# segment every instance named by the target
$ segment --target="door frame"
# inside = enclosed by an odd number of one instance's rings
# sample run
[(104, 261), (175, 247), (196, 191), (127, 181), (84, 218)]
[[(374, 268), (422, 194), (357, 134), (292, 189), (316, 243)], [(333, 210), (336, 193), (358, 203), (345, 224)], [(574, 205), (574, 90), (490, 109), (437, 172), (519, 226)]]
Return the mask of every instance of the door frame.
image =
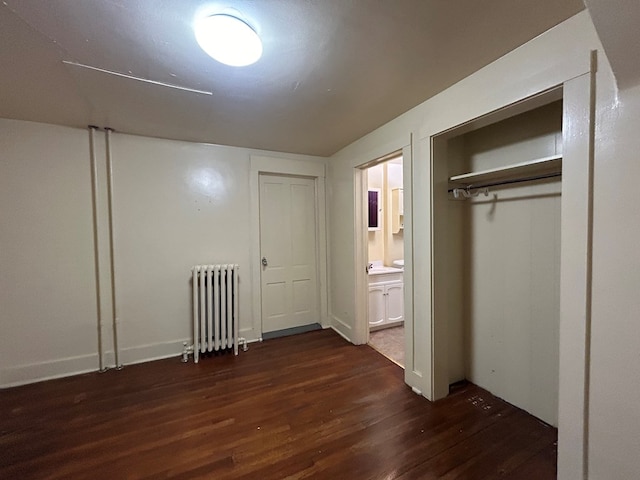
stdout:
[(404, 255), (405, 265), (403, 278), (404, 292), (405, 357), (405, 372), (409, 370), (408, 361), (413, 356), (410, 348), (413, 344), (413, 299), (412, 276), (412, 241), (411, 218), (411, 182), (412, 152), (411, 145), (409, 145), (354, 167), (354, 194), (355, 266), (355, 337), (352, 342), (357, 345), (369, 343), (368, 306), (368, 289), (369, 285), (366, 267), (368, 260), (368, 200), (367, 169), (399, 156), (403, 157), (404, 220), (403, 236), (404, 240)]
[(314, 179), (315, 183), (317, 266), (317, 282), (320, 316), (319, 321), (323, 328), (329, 327), (328, 314), (327, 237), (325, 177), (326, 179), (326, 163), (322, 161), (317, 162), (291, 159), (283, 157), (273, 157), (258, 155), (250, 155), (250, 196), (251, 241), (250, 254), (251, 261), (250, 270), (251, 274), (252, 296), (251, 306), (253, 320), (249, 329), (239, 332), (247, 338), (262, 341), (261, 277), (260, 250), (260, 187), (259, 180), (260, 174), (284, 175), (305, 177)]

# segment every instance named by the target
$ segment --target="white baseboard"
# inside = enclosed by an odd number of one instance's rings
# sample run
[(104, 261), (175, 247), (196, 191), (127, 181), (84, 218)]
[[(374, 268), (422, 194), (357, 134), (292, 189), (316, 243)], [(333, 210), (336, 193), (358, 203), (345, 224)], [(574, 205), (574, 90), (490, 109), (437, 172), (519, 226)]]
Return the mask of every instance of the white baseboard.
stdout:
[(353, 343), (350, 339), (346, 337), (343, 333), (334, 326), (333, 325), (329, 327), (327, 327), (331, 329), (344, 339), (346, 341), (350, 343)]
[(246, 339), (247, 343), (252, 343), (258, 341), (262, 341), (261, 334), (258, 334), (254, 328), (241, 328), (239, 332), (239, 337), (244, 338)]
[(353, 330), (351, 326), (350, 326), (334, 315), (332, 315), (332, 321), (331, 328), (344, 338), (350, 343), (354, 343), (352, 339)]
[(18, 386), (41, 381), (81, 374), (98, 370), (99, 366), (97, 353), (38, 363), (0, 368), (0, 388), (5, 388)]
[(172, 341), (133, 347), (127, 348), (123, 348), (120, 352), (120, 362), (124, 365), (134, 364), (163, 359), (181, 355), (183, 350), (183, 343), (187, 342), (188, 346), (192, 343), (192, 339), (181, 339)]
[[(58, 378), (98, 371), (99, 367), (99, 361), (97, 352), (92, 354), (32, 364), (0, 368), (0, 388), (13, 387)], [(124, 366), (168, 358), (181, 356), (183, 351), (183, 343), (192, 344), (192, 338), (125, 348), (120, 350), (119, 363)], [(103, 356), (104, 365), (108, 368), (115, 368), (115, 356), (113, 351), (106, 351)], [(248, 343), (262, 340), (259, 338), (247, 338)]]
[[(98, 352), (92, 354), (24, 365), (14, 366), (0, 369), (0, 388), (8, 388), (57, 378), (61, 378), (85, 373), (99, 371), (99, 365)], [(119, 362), (124, 365), (140, 363), (182, 355), (184, 341), (191, 342), (191, 340), (175, 340), (177, 341), (166, 342), (122, 349), (120, 353)], [(113, 351), (106, 351), (103, 357), (105, 367), (112, 369), (115, 365), (115, 356)]]

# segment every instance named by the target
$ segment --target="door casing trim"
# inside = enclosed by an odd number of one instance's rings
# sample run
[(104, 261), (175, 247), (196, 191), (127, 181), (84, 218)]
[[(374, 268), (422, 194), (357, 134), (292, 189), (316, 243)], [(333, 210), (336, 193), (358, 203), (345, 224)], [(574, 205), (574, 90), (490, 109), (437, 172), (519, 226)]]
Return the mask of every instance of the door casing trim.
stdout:
[(252, 322), (248, 328), (242, 329), (240, 333), (247, 338), (262, 340), (261, 285), (260, 256), (260, 189), (259, 180), (260, 174), (290, 175), (313, 178), (315, 182), (317, 265), (320, 323), (324, 329), (330, 325), (328, 317), (327, 233), (325, 180), (326, 176), (326, 164), (322, 161), (308, 161), (258, 155), (250, 155), (250, 216), (251, 240), (250, 244), (251, 262), (250, 269), (252, 290), (254, 293), (251, 300)]

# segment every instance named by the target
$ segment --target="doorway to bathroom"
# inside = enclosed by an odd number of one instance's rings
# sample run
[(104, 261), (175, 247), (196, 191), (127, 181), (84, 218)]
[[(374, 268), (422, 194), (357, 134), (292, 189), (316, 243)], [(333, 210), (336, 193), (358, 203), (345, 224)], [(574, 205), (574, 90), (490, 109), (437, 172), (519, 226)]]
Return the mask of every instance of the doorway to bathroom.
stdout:
[(404, 305), (404, 228), (403, 159), (401, 151), (380, 159), (365, 169), (367, 197), (365, 204), (366, 212), (364, 216), (366, 223), (367, 281), (367, 311), (368, 344), (395, 363), (404, 368), (405, 362)]

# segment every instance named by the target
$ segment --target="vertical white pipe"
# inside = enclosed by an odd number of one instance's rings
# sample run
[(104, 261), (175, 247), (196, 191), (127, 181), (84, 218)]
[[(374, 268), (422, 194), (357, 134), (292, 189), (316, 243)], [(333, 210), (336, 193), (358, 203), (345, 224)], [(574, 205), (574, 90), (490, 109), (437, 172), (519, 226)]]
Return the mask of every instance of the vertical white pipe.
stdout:
[(214, 348), (216, 351), (221, 348), (220, 310), (220, 288), (221, 284), (220, 273), (220, 265), (214, 265), (213, 285), (215, 289), (213, 299), (214, 297)]
[(213, 321), (212, 317), (213, 313), (213, 305), (212, 307), (214, 291), (213, 284), (213, 265), (208, 265), (206, 270), (207, 286), (207, 333), (206, 337), (208, 344), (208, 353), (213, 351), (214, 336), (213, 331)]
[(234, 354), (238, 355), (239, 328), (239, 287), (238, 274), (239, 266), (234, 264), (233, 279), (233, 301), (234, 341)]
[(98, 211), (98, 172), (95, 148), (95, 132), (98, 128), (94, 126), (88, 126), (89, 134), (90, 160), (92, 176), (92, 197), (93, 229), (94, 257), (96, 296), (97, 337), (99, 365), (99, 372), (107, 371), (104, 365), (103, 351), (101, 296), (100, 273), (99, 248)]
[(220, 309), (220, 318), (221, 332), (220, 336), (221, 340), (221, 349), (225, 349), (228, 347), (227, 342), (227, 310), (226, 293), (228, 290), (229, 286), (227, 282), (227, 274), (228, 270), (227, 265), (221, 265), (220, 268), (220, 296), (219, 294), (221, 304)]
[(206, 341), (206, 266), (204, 265), (200, 267), (200, 273), (199, 277), (200, 285), (199, 293), (200, 307), (199, 311), (200, 317), (199, 343), (200, 347), (200, 352), (204, 354), (206, 351), (207, 342)]
[(111, 128), (105, 128), (106, 151), (108, 180), (108, 206), (110, 257), (111, 283), (112, 315), (113, 339), (115, 362), (117, 370), (122, 368), (119, 359), (118, 332), (118, 322), (116, 308), (116, 279), (115, 274), (114, 235), (113, 212), (113, 171), (111, 145)]
[(233, 265), (229, 264), (227, 268), (226, 278), (227, 306), (226, 318), (227, 328), (227, 348), (231, 348), (233, 344), (233, 310), (232, 312), (233, 304)]
[(194, 337), (193, 347), (194, 363), (198, 363), (199, 359), (199, 339), (200, 335), (199, 331), (198, 314), (198, 277), (199, 267), (194, 265), (192, 279), (193, 303), (193, 339)]

